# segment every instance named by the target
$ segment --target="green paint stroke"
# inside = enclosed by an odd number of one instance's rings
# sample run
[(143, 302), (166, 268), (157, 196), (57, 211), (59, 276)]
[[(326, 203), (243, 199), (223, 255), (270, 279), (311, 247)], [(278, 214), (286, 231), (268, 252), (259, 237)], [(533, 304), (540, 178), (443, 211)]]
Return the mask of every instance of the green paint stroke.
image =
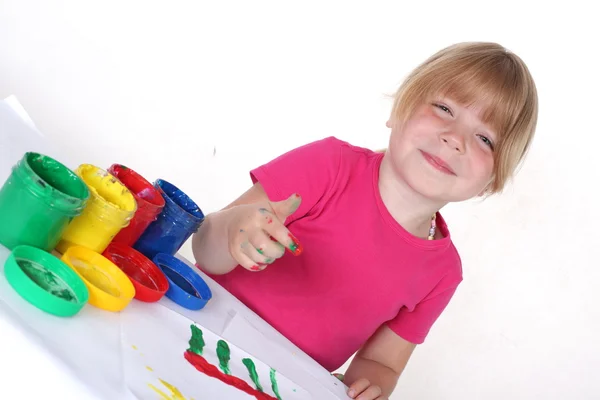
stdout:
[(190, 348), (188, 350), (198, 355), (202, 355), (205, 344), (203, 336), (202, 330), (195, 325), (191, 325), (192, 336), (189, 341)]
[(225, 374), (230, 375), (229, 363), (230, 357), (230, 350), (228, 345), (224, 340), (219, 340), (217, 344), (217, 355), (220, 363), (219, 366)]
[(272, 368), (271, 367), (270, 374), (270, 379), (271, 381), (272, 389), (278, 400), (282, 400), (280, 395), (279, 393), (278, 386), (276, 378), (276, 370)]
[(250, 377), (254, 383), (258, 391), (263, 392), (263, 389), (259, 381), (259, 379), (254, 362), (250, 359), (249, 358), (245, 358), (241, 360), (248, 370)]

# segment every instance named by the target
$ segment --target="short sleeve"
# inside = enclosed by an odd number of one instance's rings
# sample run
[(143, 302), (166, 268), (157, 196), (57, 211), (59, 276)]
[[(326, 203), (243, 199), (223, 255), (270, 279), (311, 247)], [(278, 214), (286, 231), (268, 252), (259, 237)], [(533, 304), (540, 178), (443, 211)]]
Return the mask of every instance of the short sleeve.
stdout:
[(414, 344), (422, 344), (429, 333), (430, 330), (441, 314), (447, 306), (455, 293), (460, 282), (459, 282), (444, 289), (435, 291), (429, 296), (415, 306), (414, 310), (409, 310), (406, 308), (402, 308), (394, 319), (387, 323), (388, 327), (404, 339)]
[(250, 175), (253, 183), (259, 182), (263, 187), (267, 195), (271, 201), (278, 201), (285, 200), (294, 193), (298, 193), (302, 199), (300, 206), (297, 211), (286, 220), (286, 225), (307, 215), (328, 193), (334, 185), (340, 166), (341, 150), (345, 143), (333, 137), (331, 137), (310, 143), (292, 150), (276, 158), (269, 162), (250, 171)]

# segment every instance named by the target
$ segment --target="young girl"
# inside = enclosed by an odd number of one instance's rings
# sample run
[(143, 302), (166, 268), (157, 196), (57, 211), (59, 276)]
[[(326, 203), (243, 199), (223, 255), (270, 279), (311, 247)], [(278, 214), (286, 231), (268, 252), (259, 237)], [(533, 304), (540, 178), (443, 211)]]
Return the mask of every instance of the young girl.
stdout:
[(440, 210), (445, 204), (500, 192), (527, 152), (537, 123), (537, 92), (529, 71), (519, 57), (494, 43), (462, 43), (443, 49), (413, 71), (397, 91), (387, 127), (391, 129), (388, 149), (384, 153), (361, 148), (331, 137), (299, 147), (250, 172), (254, 185), (225, 209), (207, 216), (198, 233), (193, 236), (193, 250), (198, 266), (328, 370), (333, 372), (358, 351), (344, 377), (350, 399), (386, 399), (392, 392), (416, 345), (423, 343), (433, 324), (444, 310), (462, 280), (461, 261)]

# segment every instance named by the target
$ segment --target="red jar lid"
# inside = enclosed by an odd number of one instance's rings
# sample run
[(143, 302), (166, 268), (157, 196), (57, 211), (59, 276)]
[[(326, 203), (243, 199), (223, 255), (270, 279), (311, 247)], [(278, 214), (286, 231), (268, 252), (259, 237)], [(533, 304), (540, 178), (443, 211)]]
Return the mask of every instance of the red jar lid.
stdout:
[(134, 286), (136, 291), (135, 298), (141, 301), (148, 302), (155, 302), (161, 299), (169, 288), (169, 283), (165, 275), (160, 268), (144, 255), (132, 248), (123, 244), (112, 242), (102, 254), (122, 270), (129, 278)]

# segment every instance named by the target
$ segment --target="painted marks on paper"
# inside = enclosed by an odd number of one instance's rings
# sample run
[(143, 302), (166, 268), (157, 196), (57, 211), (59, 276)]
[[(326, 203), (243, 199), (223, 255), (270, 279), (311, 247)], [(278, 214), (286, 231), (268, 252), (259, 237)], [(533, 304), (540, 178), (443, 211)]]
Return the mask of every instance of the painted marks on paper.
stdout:
[(190, 347), (185, 351), (184, 356), (186, 360), (200, 372), (208, 376), (219, 380), (224, 383), (248, 394), (254, 397), (258, 400), (282, 400), (278, 392), (275, 370), (271, 369), (270, 378), (273, 391), (277, 395), (277, 399), (264, 392), (259, 380), (254, 363), (248, 358), (243, 359), (242, 362), (248, 370), (250, 377), (254, 384), (254, 388), (241, 378), (230, 375), (230, 370), (229, 366), (230, 358), (230, 352), (229, 347), (225, 341), (220, 340), (217, 345), (217, 355), (219, 359), (219, 368), (209, 363), (202, 355), (204, 350), (205, 343), (203, 336), (202, 330), (195, 325), (191, 325), (191, 329), (192, 335), (189, 341)]

